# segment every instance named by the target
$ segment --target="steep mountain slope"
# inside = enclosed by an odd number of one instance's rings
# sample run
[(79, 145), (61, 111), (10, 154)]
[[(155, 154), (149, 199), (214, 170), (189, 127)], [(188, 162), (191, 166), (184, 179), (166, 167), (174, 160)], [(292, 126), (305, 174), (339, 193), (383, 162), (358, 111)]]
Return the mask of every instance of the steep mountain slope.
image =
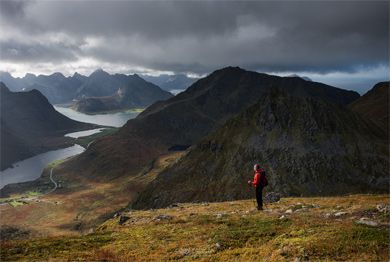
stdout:
[(389, 108), (389, 98), (390, 82), (379, 82), (370, 90), (364, 95), (357, 100), (353, 102), (349, 105), (349, 108), (363, 116), (365, 118), (371, 120), (388, 132), (389, 128), (389, 119), (390, 115)]
[(140, 195), (133, 207), (140, 208), (162, 207), (177, 202), (230, 200), (251, 197), (246, 181), (252, 178), (252, 167), (254, 163), (266, 164), (270, 185), (267, 189), (279, 192), (285, 195), (322, 195), (343, 194), (353, 192), (386, 192), (389, 186), (388, 171), (388, 156), (386, 134), (379, 129), (372, 128), (373, 123), (367, 122), (358, 115), (340, 106), (313, 98), (287, 94), (283, 91), (276, 89), (239, 115), (230, 120), (204, 139), (192, 149), (176, 164), (161, 173)]
[(27, 92), (12, 92), (6, 87), (4, 83), (0, 82), (0, 111), (1, 131), (0, 135), (1, 141), (1, 154), (0, 156), (1, 170), (5, 169), (15, 162), (42, 152), (55, 148), (67, 146), (72, 141), (62, 137), (65, 133), (94, 127), (94, 125), (74, 121), (58, 113), (43, 95), (39, 91), (35, 90)]
[(184, 148), (197, 142), (216, 127), (228, 119), (254, 103), (266, 92), (271, 88), (276, 86), (292, 94), (305, 97), (315, 97), (339, 104), (347, 104), (360, 97), (357, 93), (336, 88), (319, 83), (305, 81), (299, 78), (285, 78), (252, 72), (237, 68), (229, 67), (217, 71), (195, 83), (184, 92), (168, 100), (156, 103), (146, 109), (135, 119), (131, 120), (114, 135), (96, 141), (82, 154), (70, 163), (78, 170), (83, 170), (84, 175), (96, 178), (117, 176), (136, 173), (146, 164), (150, 162), (160, 154), (164, 153), (173, 148)]
[(91, 97), (83, 98), (76, 102), (73, 106), (74, 109), (81, 112), (92, 113), (102, 111), (136, 108), (144, 108), (159, 100), (164, 100), (173, 96), (170, 93), (161, 89), (157, 86), (146, 81), (137, 75), (131, 75), (127, 76), (121, 75), (116, 75), (117, 79), (117, 90), (114, 95), (101, 97)]

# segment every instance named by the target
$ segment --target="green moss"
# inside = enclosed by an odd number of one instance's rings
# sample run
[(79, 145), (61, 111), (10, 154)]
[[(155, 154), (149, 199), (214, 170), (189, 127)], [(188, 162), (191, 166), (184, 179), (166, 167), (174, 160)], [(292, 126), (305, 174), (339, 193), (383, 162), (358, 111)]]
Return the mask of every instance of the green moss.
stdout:
[(8, 203), (13, 207), (21, 206), (25, 204), (25, 203), (21, 201), (14, 200)]
[(53, 168), (57, 166), (66, 161), (66, 159), (59, 159), (61, 160), (57, 160), (50, 162), (47, 166), (47, 168)]
[(27, 191), (27, 196), (30, 197), (38, 196), (42, 194), (41, 192), (35, 191), (29, 191), (28, 193)]
[(274, 238), (282, 231), (287, 228), (290, 222), (286, 221), (263, 219), (256, 218), (250, 217), (252, 218), (244, 218), (236, 220), (228, 221), (224, 226), (220, 227), (214, 232), (213, 239), (214, 241), (220, 243), (223, 249), (230, 248), (240, 248), (248, 244), (264, 243)]
[(326, 230), (311, 241), (307, 246), (308, 253), (312, 256), (320, 258), (331, 258), (335, 260), (343, 260), (348, 258), (352, 254), (370, 254), (371, 260), (376, 260), (375, 257), (385, 250), (389, 250), (390, 246), (389, 241), (389, 231), (379, 228), (375, 228), (359, 225), (355, 225), (351, 227), (346, 227), (334, 228)]
[(113, 237), (108, 233), (106, 234), (98, 234), (88, 235), (81, 238), (74, 237), (68, 238), (49, 238), (37, 239), (33, 241), (21, 241), (14, 245), (7, 245), (7, 248), (1, 248), (0, 251), (1, 256), (0, 257), (6, 261), (10, 259), (14, 261), (21, 258), (26, 259), (39, 259), (50, 257), (60, 257), (70, 253), (76, 254), (79, 253), (91, 252), (95, 248), (100, 247), (112, 241)]

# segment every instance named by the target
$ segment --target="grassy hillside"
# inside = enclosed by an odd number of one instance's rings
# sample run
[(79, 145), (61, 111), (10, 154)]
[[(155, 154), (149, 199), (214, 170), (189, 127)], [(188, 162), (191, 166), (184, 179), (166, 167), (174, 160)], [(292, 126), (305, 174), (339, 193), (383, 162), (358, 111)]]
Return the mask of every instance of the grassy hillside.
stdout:
[[(44, 171), (40, 179), (33, 182), (27, 182), (11, 188), (4, 193), (5, 198), (0, 198), (0, 226), (11, 226), (18, 227), (22, 226), (36, 235), (45, 236), (54, 236), (66, 234), (77, 234), (81, 232), (87, 232), (107, 219), (115, 212), (124, 207), (137, 196), (138, 192), (144, 189), (162, 170), (173, 163), (181, 156), (182, 151), (163, 156), (153, 161), (137, 174), (132, 176), (112, 178), (108, 181), (97, 176), (92, 180), (85, 178), (83, 172), (69, 172), (63, 168), (67, 161), (55, 162)], [(53, 184), (49, 179), (50, 169), (54, 167), (52, 177), (56, 181), (61, 183), (61, 187), (52, 192)], [(31, 198), (31, 192), (39, 192), (44, 195)], [(19, 207), (17, 209), (10, 204), (1, 203), (13, 203)]]
[(26, 231), (20, 230), (19, 238), (9, 240), (1, 239), (0, 260), (13, 261), (17, 260), (28, 261), (36, 260), (109, 261), (164, 261), (168, 260), (231, 261), (303, 261), (310, 260), (333, 261), (337, 260), (362, 261), (389, 261), (389, 245), (390, 206), (382, 206), (389, 201), (388, 195), (351, 195), (353, 196), (322, 198), (285, 198), (276, 203), (268, 204), (265, 211), (259, 212), (254, 210), (253, 200), (214, 203), (180, 204), (170, 208), (144, 211), (124, 211), (100, 225), (95, 231), (84, 235), (69, 235), (57, 237), (39, 237), (32, 239), (26, 239)]

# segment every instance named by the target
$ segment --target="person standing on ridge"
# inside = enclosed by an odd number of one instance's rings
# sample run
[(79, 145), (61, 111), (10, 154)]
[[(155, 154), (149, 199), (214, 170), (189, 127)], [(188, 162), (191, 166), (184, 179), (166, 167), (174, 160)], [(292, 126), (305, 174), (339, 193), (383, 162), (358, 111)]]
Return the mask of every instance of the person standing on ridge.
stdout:
[(257, 209), (259, 210), (263, 210), (263, 205), (262, 192), (264, 187), (268, 185), (268, 183), (265, 172), (260, 166), (259, 164), (255, 164), (254, 167), (254, 177), (253, 181), (248, 180), (248, 185), (253, 185), (251, 186), (255, 187), (257, 204)]

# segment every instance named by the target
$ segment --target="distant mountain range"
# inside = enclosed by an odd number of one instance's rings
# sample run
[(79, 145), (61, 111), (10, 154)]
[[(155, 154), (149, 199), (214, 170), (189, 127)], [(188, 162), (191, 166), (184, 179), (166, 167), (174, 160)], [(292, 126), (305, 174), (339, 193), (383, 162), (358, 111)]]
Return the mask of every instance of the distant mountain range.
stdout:
[(86, 113), (93, 113), (98, 112), (134, 108), (144, 108), (159, 100), (164, 100), (173, 96), (172, 94), (145, 80), (136, 74), (132, 75), (127, 75), (119, 74), (111, 75), (101, 69), (91, 74), (81, 87), (78, 90), (76, 95), (79, 99), (74, 103), (73, 108), (78, 111)]
[(236, 67), (228, 67), (214, 72), (208, 76), (197, 81), (184, 92), (165, 101), (157, 102), (145, 110), (135, 119), (131, 120), (115, 134), (95, 141), (88, 150), (71, 162), (73, 167), (82, 169), (85, 176), (95, 177), (106, 176), (112, 177), (136, 173), (159, 155), (178, 148), (185, 148), (197, 143), (207, 134), (223, 124), (227, 120), (254, 104), (271, 90), (276, 87), (290, 94), (301, 97), (309, 97), (329, 102), (337, 105), (344, 106), (359, 98), (359, 93), (340, 89), (319, 83), (306, 81), (297, 77), (281, 77), (247, 71)]
[[(71, 76), (67, 77), (60, 73), (56, 73), (49, 75), (40, 75), (26, 74), (26, 76), (21, 78), (15, 78), (6, 72), (0, 72), (0, 81), (2, 81), (9, 87), (11, 91), (27, 91), (35, 89), (41, 92), (53, 104), (68, 104), (78, 100), (80, 102), (74, 106), (84, 112), (94, 112), (108, 110), (124, 109), (134, 107), (145, 107), (158, 100), (163, 100), (172, 96), (167, 92), (162, 90), (156, 85), (146, 81), (138, 75), (110, 74), (99, 68), (89, 76), (84, 76), (77, 73)], [(161, 77), (165, 81), (157, 81), (169, 90), (184, 89), (192, 79), (188, 78), (182, 74), (177, 76)], [(155, 77), (154, 80), (161, 78)]]
[(86, 81), (87, 77), (81, 75), (76, 73), (73, 76), (67, 77), (60, 73), (56, 73), (49, 75), (40, 75), (26, 74), (25, 77), (20, 78), (16, 78), (12, 77), (9, 73), (5, 72), (0, 72), (0, 80), (12, 91), (16, 92), (25, 91), (29, 91), (35, 89), (39, 91), (53, 104), (67, 103), (73, 100), (79, 87)]
[(78, 122), (70, 119), (57, 112), (44, 96), (40, 92), (36, 90), (25, 92), (11, 92), (4, 83), (0, 82), (0, 124), (0, 145), (1, 150), (0, 155), (0, 166), (1, 170), (11, 166), (12, 163), (16, 162), (43, 152), (62, 147), (70, 146), (73, 144), (70, 138), (63, 137), (64, 134), (81, 130), (92, 129), (95, 125)]

